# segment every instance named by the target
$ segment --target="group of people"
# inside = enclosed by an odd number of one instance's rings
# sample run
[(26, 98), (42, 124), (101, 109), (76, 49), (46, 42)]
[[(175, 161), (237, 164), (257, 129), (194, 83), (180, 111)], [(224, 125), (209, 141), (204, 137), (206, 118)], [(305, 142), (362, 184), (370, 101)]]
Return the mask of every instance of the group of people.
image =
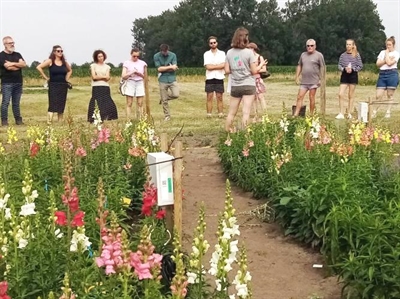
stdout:
[[(258, 54), (258, 46), (249, 40), (249, 31), (241, 26), (234, 33), (231, 44), (231, 49), (226, 53), (218, 48), (217, 37), (211, 35), (208, 39), (209, 50), (204, 53), (206, 105), (207, 118), (212, 116), (214, 93), (217, 101), (218, 118), (225, 117), (223, 110), (224, 77), (228, 74), (228, 90), (230, 94), (229, 109), (224, 128), (230, 131), (240, 105), (243, 101), (242, 126), (248, 125), (251, 112), (254, 106), (255, 119), (266, 111), (265, 93), (266, 89), (261, 74), (266, 72), (268, 61)], [(20, 103), (22, 92), (22, 68), (27, 66), (21, 54), (15, 51), (15, 43), (10, 35), (2, 38), (4, 49), (0, 54), (0, 67), (2, 100), (1, 109), (1, 126), (8, 126), (8, 107), (11, 102), (16, 125), (23, 124), (20, 108)], [(48, 124), (52, 124), (54, 113), (62, 122), (68, 91), (72, 86), (69, 82), (73, 69), (66, 60), (61, 46), (57, 45), (52, 48), (49, 58), (37, 66), (38, 71), (48, 84)], [(300, 85), (295, 106), (292, 115), (299, 116), (305, 95), (309, 92), (310, 108), (312, 114), (315, 110), (315, 95), (325, 71), (325, 62), (322, 53), (316, 50), (316, 41), (310, 38), (306, 43), (306, 51), (301, 54), (296, 70), (295, 81)], [(93, 54), (93, 62), (90, 66), (91, 76), (92, 96), (89, 102), (87, 121), (93, 122), (97, 105), (102, 120), (118, 119), (117, 108), (111, 96), (109, 83), (110, 77), (110, 67), (105, 63), (107, 56), (103, 50), (96, 50)], [(358, 72), (362, 70), (363, 64), (354, 40), (348, 39), (346, 43), (346, 51), (340, 55), (338, 67), (341, 73), (339, 95), (339, 113), (335, 119), (352, 118), (355, 88), (358, 83)], [(137, 105), (137, 118), (144, 114), (143, 100), (145, 95), (144, 79), (147, 73), (147, 63), (140, 59), (140, 50), (135, 48), (130, 51), (131, 58), (123, 63), (121, 79), (127, 82), (124, 93), (126, 97), (126, 118), (131, 119), (133, 99), (135, 96)], [(179, 89), (176, 79), (176, 72), (178, 68), (176, 54), (170, 51), (168, 45), (162, 44), (159, 52), (154, 55), (154, 63), (157, 70), (161, 104), (163, 109), (165, 121), (169, 121), (171, 117), (168, 101), (179, 98)], [(382, 50), (377, 58), (376, 64), (380, 70), (377, 84), (376, 98), (379, 103), (386, 92), (389, 100), (385, 117), (390, 117), (394, 93), (399, 83), (399, 77), (397, 66), (399, 59), (399, 52), (395, 50), (395, 38), (391, 37), (386, 40), (386, 50)], [(344, 105), (346, 89), (348, 92), (348, 107)], [(377, 115), (378, 105), (372, 114), (373, 118)], [(48, 68), (48, 75), (43, 71)]]

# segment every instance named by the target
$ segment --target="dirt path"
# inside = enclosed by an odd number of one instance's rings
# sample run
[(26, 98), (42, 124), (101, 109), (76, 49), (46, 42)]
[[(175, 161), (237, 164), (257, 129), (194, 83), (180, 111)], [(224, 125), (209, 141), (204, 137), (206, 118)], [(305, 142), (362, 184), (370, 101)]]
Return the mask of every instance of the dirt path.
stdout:
[[(319, 254), (284, 236), (278, 225), (274, 224), (262, 223), (258, 219), (253, 219), (241, 214), (238, 218), (240, 224), (245, 223), (240, 227), (241, 235), (238, 243), (244, 242), (248, 252), (249, 270), (253, 276), (252, 285), (254, 299), (306, 299), (310, 298), (339, 299), (341, 288), (334, 277), (324, 278), (325, 270), (313, 268), (313, 264), (321, 263), (322, 259)], [(213, 216), (223, 210), (225, 194), (226, 177), (222, 170), (215, 148), (191, 147), (184, 152), (184, 162), (185, 166), (183, 184), (185, 195), (183, 218), (183, 244), (186, 250), (190, 250), (191, 246), (193, 231), (196, 225), (199, 205), (203, 201), (206, 207), (207, 239), (211, 245), (209, 254), (213, 251), (216, 240), (217, 217)], [(250, 193), (246, 193), (232, 185), (232, 195), (237, 212), (249, 211), (262, 203), (252, 198)], [(209, 282), (214, 288), (214, 281)], [(209, 259), (205, 263), (207, 269)]]

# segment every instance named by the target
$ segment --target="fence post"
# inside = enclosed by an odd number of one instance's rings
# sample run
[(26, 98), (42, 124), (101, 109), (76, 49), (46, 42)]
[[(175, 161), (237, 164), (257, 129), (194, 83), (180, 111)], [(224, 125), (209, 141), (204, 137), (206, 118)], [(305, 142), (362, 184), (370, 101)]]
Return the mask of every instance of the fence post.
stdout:
[(320, 96), (320, 114), (324, 116), (325, 116), (326, 112), (326, 65), (321, 73), (321, 77)]
[(145, 95), (145, 112), (148, 119), (152, 118), (151, 117), (150, 106), (149, 87), (149, 79), (148, 74), (147, 67), (145, 67), (144, 77)]
[(182, 175), (183, 161), (182, 150), (183, 146), (181, 141), (177, 141), (175, 146), (174, 157), (177, 158), (174, 162), (173, 172), (174, 180), (174, 226), (177, 231), (179, 238), (180, 244), (182, 241)]
[[(169, 206), (164, 206), (163, 208), (166, 212), (165, 218), (166, 224), (166, 228), (172, 233), (174, 228), (174, 224), (173, 211), (174, 210), (172, 205), (167, 205)], [(160, 143), (161, 149), (163, 152), (167, 152), (168, 150), (168, 137), (167, 133), (161, 133), (160, 138)]]

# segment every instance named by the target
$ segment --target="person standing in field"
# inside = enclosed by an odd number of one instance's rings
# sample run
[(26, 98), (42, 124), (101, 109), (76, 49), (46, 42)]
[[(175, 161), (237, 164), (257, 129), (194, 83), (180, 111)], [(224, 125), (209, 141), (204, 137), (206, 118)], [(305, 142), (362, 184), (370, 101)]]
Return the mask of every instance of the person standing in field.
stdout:
[(348, 87), (348, 96), (349, 100), (347, 110), (347, 118), (349, 119), (353, 118), (351, 114), (353, 110), (354, 100), (354, 93), (356, 86), (358, 83), (358, 73), (363, 67), (363, 65), (360, 54), (358, 53), (356, 45), (354, 40), (348, 39), (346, 42), (346, 51), (342, 53), (339, 59), (338, 68), (342, 72), (340, 80), (339, 99), (339, 107), (340, 111), (336, 118), (337, 119), (345, 119), (345, 114), (344, 99), (346, 90)]
[[(392, 102), (394, 98), (394, 93), (399, 83), (399, 77), (397, 65), (399, 61), (399, 52), (395, 50), (395, 40), (394, 36), (392, 36), (386, 40), (386, 50), (381, 51), (377, 58), (376, 65), (380, 69), (377, 83), (376, 88), (376, 100), (381, 102), (383, 96), (386, 90), (388, 101)], [(384, 118), (390, 118), (391, 114), (391, 108), (392, 104), (388, 104), (386, 113)], [(372, 117), (376, 117), (379, 106), (377, 106), (375, 110), (372, 111)]]
[[(54, 113), (57, 113), (58, 121), (63, 121), (63, 116), (66, 104), (68, 89), (73, 86), (68, 82), (72, 73), (72, 68), (65, 58), (62, 47), (58, 45), (53, 46), (50, 57), (36, 67), (41, 75), (48, 83), (48, 99), (49, 103), (48, 108), (48, 116), (47, 121), (48, 125), (52, 124)], [(49, 76), (46, 75), (43, 70), (45, 68), (49, 68)]]
[(162, 104), (164, 115), (164, 121), (169, 121), (171, 117), (170, 114), (169, 105), (168, 101), (179, 97), (179, 90), (178, 85), (176, 81), (176, 70), (178, 70), (177, 57), (175, 53), (169, 51), (169, 46), (166, 44), (160, 44), (160, 52), (156, 53), (153, 58), (156, 67), (158, 72), (158, 79), (161, 99), (160, 100), (160, 104)]
[(218, 44), (216, 36), (210, 36), (208, 39), (208, 43), (210, 50), (205, 52), (203, 56), (204, 61), (204, 65), (206, 69), (206, 73), (205, 90), (207, 97), (206, 105), (207, 117), (210, 118), (212, 117), (213, 102), (214, 94), (215, 92), (217, 103), (218, 117), (224, 117), (223, 110), (223, 103), (224, 83), (225, 73), (224, 69), (225, 65), (225, 59), (226, 57), (225, 52), (218, 49)]
[(22, 94), (22, 88), (23, 84), (22, 75), (22, 68), (26, 67), (26, 63), (21, 54), (15, 51), (15, 43), (11, 36), (5, 36), (2, 40), (5, 49), (0, 54), (0, 67), (1, 89), (2, 96), (1, 113), (1, 122), (2, 126), (8, 126), (8, 108), (11, 100), (12, 104), (12, 109), (16, 125), (23, 125), (20, 109), (20, 102)]
[(225, 130), (229, 132), (232, 128), (232, 124), (241, 102), (243, 102), (242, 111), (242, 126), (246, 127), (249, 119), (251, 110), (256, 94), (256, 85), (254, 76), (260, 71), (262, 67), (257, 67), (257, 60), (251, 49), (250, 51), (247, 47), (249, 43), (248, 30), (240, 26), (235, 32), (232, 39), (231, 46), (232, 48), (228, 51), (226, 56), (225, 71), (226, 74), (231, 74), (231, 86), (229, 110), (225, 126)]
[(102, 121), (107, 120), (111, 120), (118, 119), (118, 114), (116, 106), (111, 96), (109, 83), (110, 77), (110, 66), (105, 63), (107, 56), (105, 52), (101, 50), (95, 50), (93, 54), (93, 62), (90, 66), (92, 82), (91, 81), (92, 91), (92, 96), (89, 103), (87, 120), (91, 123), (95, 122), (94, 121), (94, 116), (95, 106), (97, 105), (100, 115)]
[(122, 74), (122, 79), (127, 81), (127, 86), (125, 91), (126, 99), (126, 116), (128, 121), (130, 118), (132, 113), (132, 109), (133, 97), (136, 97), (137, 104), (137, 108), (136, 115), (139, 120), (144, 114), (143, 100), (145, 95), (144, 77), (147, 70), (147, 63), (139, 58), (140, 56), (140, 50), (136, 48), (131, 50), (131, 58), (123, 63)]
[[(298, 92), (295, 111), (293, 116), (298, 116), (302, 106), (304, 98), (307, 92), (309, 92), (310, 108), (311, 115), (315, 110), (315, 96), (317, 88), (321, 85), (322, 74), (325, 73), (325, 62), (322, 53), (316, 50), (316, 42), (313, 38), (306, 41), (306, 51), (301, 54), (296, 71), (295, 80), (296, 84), (301, 84)], [(301, 74), (301, 80), (299, 79)]]
[(264, 114), (266, 111), (266, 103), (264, 93), (265, 95), (266, 89), (266, 88), (262, 78), (261, 77), (260, 73), (265, 72), (267, 71), (266, 64), (269, 62), (263, 58), (259, 53), (258, 55), (258, 48), (257, 44), (253, 43), (249, 43), (248, 48), (252, 50), (254, 55), (255, 55), (257, 62), (257, 67), (262, 67), (256, 75), (254, 75), (256, 84), (256, 95), (254, 104), (255, 112), (255, 116), (254, 120), (257, 121), (259, 116)]

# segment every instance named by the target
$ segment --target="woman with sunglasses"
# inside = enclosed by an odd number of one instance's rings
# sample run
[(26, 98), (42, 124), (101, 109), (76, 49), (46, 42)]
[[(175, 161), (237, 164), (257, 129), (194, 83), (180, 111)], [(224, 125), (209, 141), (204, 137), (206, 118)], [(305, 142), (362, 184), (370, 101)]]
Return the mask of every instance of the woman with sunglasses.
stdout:
[(108, 81), (110, 80), (110, 66), (105, 63), (107, 56), (105, 52), (101, 50), (96, 50), (93, 54), (93, 61), (95, 62), (90, 65), (92, 82), (92, 95), (91, 99), (89, 103), (88, 114), (87, 118), (90, 123), (94, 122), (94, 116), (95, 106), (97, 105), (100, 115), (102, 121), (107, 120), (111, 120), (118, 119), (118, 115), (116, 105), (111, 97), (110, 88)]
[[(72, 71), (70, 64), (66, 61), (64, 56), (62, 47), (56, 44), (53, 48), (49, 58), (37, 66), (37, 69), (41, 75), (48, 83), (48, 96), (49, 102), (47, 123), (50, 125), (52, 122), (54, 113), (57, 113), (58, 117), (58, 121), (62, 121), (66, 103), (68, 88), (72, 87), (70, 83), (68, 82), (71, 75)], [(49, 68), (49, 77), (44, 73), (43, 68)]]

